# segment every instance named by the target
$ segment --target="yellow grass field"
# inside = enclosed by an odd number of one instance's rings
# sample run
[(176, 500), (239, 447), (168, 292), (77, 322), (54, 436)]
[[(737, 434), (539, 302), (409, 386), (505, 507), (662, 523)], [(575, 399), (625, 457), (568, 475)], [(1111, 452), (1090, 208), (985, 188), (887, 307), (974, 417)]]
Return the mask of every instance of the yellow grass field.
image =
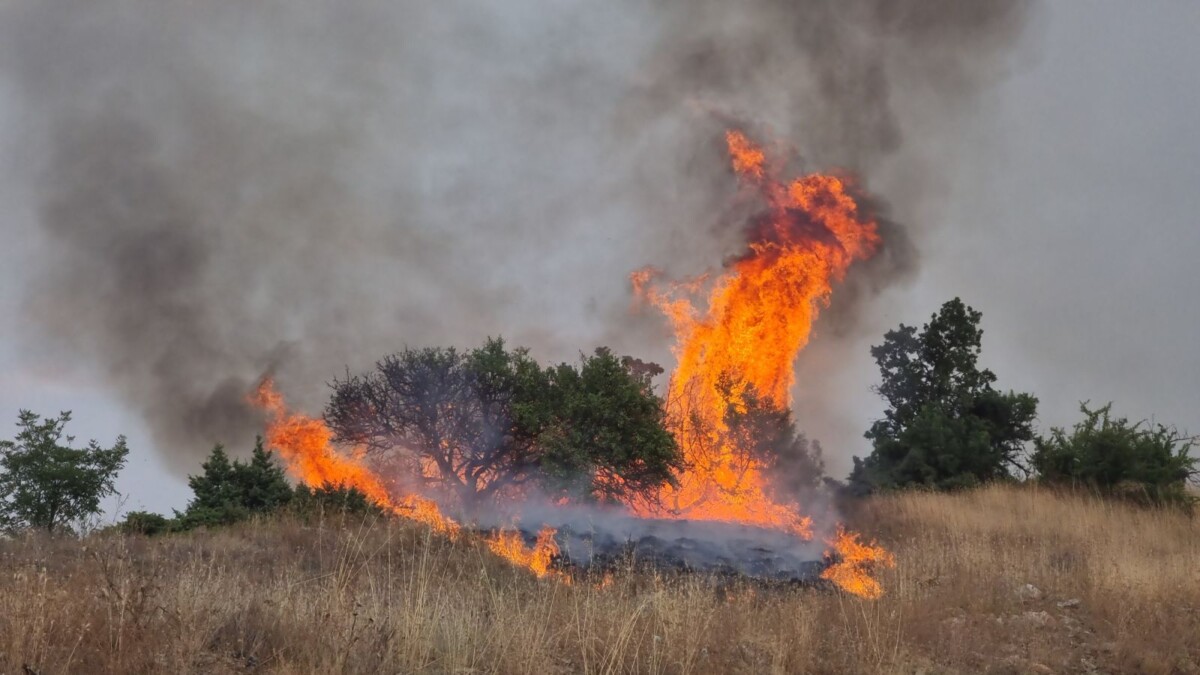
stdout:
[(498, 560), (478, 543), (449, 541), (410, 523), (386, 522), (316, 525), (284, 520), (160, 538), (94, 536), (84, 541), (35, 539), (0, 543), (0, 670), (4, 673), (539, 673), (1092, 673), (1200, 673), (1200, 518), (1027, 488), (993, 487), (956, 495), (908, 494), (876, 498), (862, 504), (850, 522), (894, 550), (899, 565), (881, 574), (888, 593), (877, 602), (806, 588), (768, 589), (699, 578), (658, 578), (645, 574), (618, 575), (608, 587), (539, 580)]

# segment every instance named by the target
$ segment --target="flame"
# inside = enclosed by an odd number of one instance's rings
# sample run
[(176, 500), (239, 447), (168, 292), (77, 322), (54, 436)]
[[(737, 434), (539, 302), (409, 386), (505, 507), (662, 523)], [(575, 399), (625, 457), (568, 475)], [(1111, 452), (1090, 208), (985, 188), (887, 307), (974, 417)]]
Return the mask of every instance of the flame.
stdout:
[[(861, 215), (845, 179), (816, 173), (786, 182), (778, 180), (764, 150), (738, 131), (730, 130), (725, 137), (733, 171), (767, 203), (767, 210), (753, 221), (747, 250), (715, 279), (705, 275), (663, 286), (653, 269), (638, 270), (630, 277), (636, 294), (660, 309), (670, 321), (677, 339), (673, 351), (679, 363), (668, 387), (668, 417), (686, 460), (676, 485), (664, 488), (653, 501), (629, 505), (636, 515), (734, 522), (781, 529), (810, 541), (813, 521), (794, 504), (780, 504), (769, 496), (764, 465), (739, 444), (726, 421), (727, 410), (746, 411), (750, 392), (773, 407), (790, 408), (796, 356), (806, 345), (819, 310), (828, 305), (833, 284), (841, 280), (852, 263), (873, 256), (880, 241), (875, 223)], [(280, 454), (293, 478), (313, 487), (329, 483), (355, 487), (387, 509), (455, 537), (463, 531), (459, 523), (443, 514), (435, 502), (416, 494), (400, 493), (364, 463), (362, 448), (345, 455), (335, 450), (331, 432), (322, 420), (289, 411), (270, 379), (265, 379), (251, 399), (268, 413), (267, 443)], [(848, 592), (868, 598), (880, 597), (883, 588), (869, 574), (876, 565), (894, 566), (892, 554), (839, 527), (831, 544), (836, 562), (821, 575)], [(551, 566), (559, 551), (553, 527), (544, 527), (530, 548), (517, 530), (504, 530), (485, 538), (491, 552), (544, 578), (548, 576), (569, 583), (571, 579)], [(701, 309), (692, 298), (707, 295)]]
[[(464, 531), (460, 524), (443, 514), (435, 502), (416, 494), (394, 494), (396, 490), (388, 488), (377, 474), (362, 462), (363, 452), (357, 448), (348, 456), (337, 451), (333, 443), (332, 432), (322, 420), (289, 411), (271, 379), (265, 377), (250, 400), (268, 413), (266, 444), (278, 453), (288, 471), (296, 480), (313, 487), (330, 484), (354, 487), (381, 506), (401, 516), (426, 525), (436, 531), (457, 537)], [(556, 529), (547, 527), (541, 530), (533, 547), (526, 547), (519, 532), (504, 530), (488, 538), (487, 543), (491, 551), (517, 565), (528, 568), (539, 578), (553, 575), (566, 582), (567, 578), (550, 568), (552, 560), (560, 552), (555, 539)]]
[(806, 345), (819, 308), (828, 304), (833, 283), (843, 278), (851, 262), (871, 256), (880, 242), (874, 222), (862, 218), (842, 179), (817, 173), (783, 184), (767, 172), (764, 151), (740, 132), (732, 130), (725, 135), (733, 169), (748, 186), (755, 188), (768, 204), (767, 212), (755, 223), (747, 250), (711, 285), (703, 312), (691, 300), (707, 285), (704, 276), (659, 288), (654, 270), (640, 270), (631, 277), (635, 292), (656, 306), (669, 318), (677, 339), (673, 350), (678, 363), (669, 386), (668, 399), (672, 404), (672, 422), (687, 465), (676, 486), (667, 488), (659, 495), (666, 508), (641, 507), (645, 515), (720, 520), (783, 528), (807, 539), (812, 537), (811, 519), (798, 515), (793, 505), (778, 504), (767, 496), (763, 466), (729, 438), (725, 415), (729, 406), (744, 412), (749, 388), (775, 406), (790, 407), (796, 354)]
[(726, 141), (728, 149), (735, 172), (741, 175), (746, 175), (761, 180), (764, 176), (765, 154), (761, 148), (754, 144), (743, 134), (736, 130), (727, 130), (726, 135)]
[[(861, 214), (845, 179), (815, 173), (785, 183), (774, 176), (762, 148), (738, 131), (731, 130), (725, 135), (732, 168), (744, 184), (768, 206), (752, 223), (747, 249), (715, 280), (702, 276), (676, 283), (658, 284), (656, 270), (642, 269), (630, 276), (635, 294), (658, 308), (670, 321), (677, 341), (672, 351), (678, 360), (667, 394), (671, 425), (686, 460), (676, 486), (662, 489), (657, 503), (632, 507), (639, 515), (728, 521), (782, 529), (807, 540), (812, 538), (812, 519), (800, 514), (798, 504), (780, 504), (770, 497), (763, 465), (732, 437), (725, 417), (729, 409), (745, 413), (750, 392), (774, 407), (790, 408), (796, 355), (805, 347), (820, 309), (828, 305), (833, 284), (843, 279), (852, 262), (871, 257), (881, 241), (875, 223)], [(850, 593), (869, 588), (866, 583), (843, 585)], [(700, 307), (692, 300), (707, 290), (707, 298)], [(837, 579), (844, 579), (848, 568), (838, 566)]]
[(846, 531), (840, 525), (834, 537), (829, 543), (834, 549), (836, 562), (821, 573), (821, 577), (832, 582), (841, 589), (863, 598), (876, 599), (882, 596), (883, 589), (880, 583), (870, 575), (874, 567), (895, 567), (895, 559), (891, 553), (873, 543), (869, 544), (860, 543), (858, 533)]
[(339, 453), (332, 442), (332, 433), (322, 420), (289, 411), (271, 379), (264, 378), (251, 398), (252, 402), (267, 412), (266, 444), (277, 452), (292, 477), (311, 488), (329, 484), (356, 488), (377, 504), (401, 516), (424, 524), (439, 532), (457, 536), (462, 529), (457, 522), (443, 514), (435, 502), (415, 494), (393, 495), (378, 475), (362, 462), (362, 450), (357, 449), (349, 456)]
[(525, 567), (530, 570), (540, 579), (553, 574), (564, 580), (566, 579), (550, 568), (554, 558), (561, 552), (555, 539), (556, 529), (551, 527), (542, 527), (532, 548), (526, 546), (520, 533), (515, 530), (502, 530), (488, 538), (487, 543), (490, 550), (495, 554), (519, 566)]

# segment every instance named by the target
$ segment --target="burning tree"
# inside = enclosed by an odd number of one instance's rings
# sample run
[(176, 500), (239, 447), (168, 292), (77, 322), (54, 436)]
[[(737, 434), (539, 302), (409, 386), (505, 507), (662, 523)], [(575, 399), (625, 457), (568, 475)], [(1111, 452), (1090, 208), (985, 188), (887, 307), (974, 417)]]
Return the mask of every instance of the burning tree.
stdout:
[(620, 360), (603, 347), (576, 365), (564, 364), (544, 369), (523, 349), (507, 349), (501, 339), (490, 339), (481, 347), (464, 353), (451, 348), (405, 349), (378, 362), (373, 372), (336, 381), (325, 416), (336, 440), (361, 447), (380, 460), (395, 463), (435, 492), (451, 495), (464, 507), (472, 510), (501, 496), (516, 496), (533, 486), (553, 496), (612, 500), (655, 490), (671, 481), (681, 459), (674, 440), (664, 427), (663, 406), (651, 389), (645, 365), (632, 359)]
[[(605, 348), (575, 364), (542, 369), (523, 349), (508, 350), (499, 339), (464, 354), (452, 349), (406, 349), (377, 363), (374, 371), (337, 381), (323, 421), (288, 410), (270, 380), (263, 380), (252, 400), (267, 412), (267, 439), (301, 483), (351, 485), (385, 509), (456, 537), (477, 528), (484, 503), (519, 503), (532, 487), (556, 495), (623, 502), (625, 529), (648, 552), (704, 552), (715, 543), (704, 537), (747, 543), (715, 561), (800, 579), (814, 570), (782, 551), (797, 548), (811, 552), (814, 522), (796, 496), (822, 473), (819, 450), (793, 428), (790, 410), (795, 358), (807, 343), (815, 319), (853, 263), (872, 257), (882, 242), (874, 221), (860, 210), (851, 178), (814, 174), (784, 182), (779, 175), (785, 168), (738, 131), (726, 133), (732, 167), (742, 180), (744, 196), (764, 206), (749, 223), (747, 249), (720, 274), (670, 284), (649, 268), (633, 274), (634, 291), (667, 314), (675, 333), (677, 364), (664, 402), (654, 394), (650, 380), (663, 369), (631, 358), (617, 359)], [(854, 594), (876, 598), (883, 590), (873, 576), (875, 568), (895, 565), (887, 551), (827, 522), (821, 526), (828, 549), (819, 576)], [(487, 535), (489, 549), (541, 576), (559, 576), (550, 566), (560, 552), (556, 537), (583, 537), (567, 517), (563, 532), (546, 519), (532, 541), (528, 525)], [(436, 500), (451, 496), (469, 512), (462, 522), (443, 514)], [(767, 560), (744, 560), (762, 552), (756, 543), (769, 533), (789, 543), (766, 547)], [(602, 528), (587, 534), (592, 551), (613, 537)], [(749, 539), (719, 535), (722, 528), (748, 535)], [(801, 480), (777, 480), (788, 471)]]

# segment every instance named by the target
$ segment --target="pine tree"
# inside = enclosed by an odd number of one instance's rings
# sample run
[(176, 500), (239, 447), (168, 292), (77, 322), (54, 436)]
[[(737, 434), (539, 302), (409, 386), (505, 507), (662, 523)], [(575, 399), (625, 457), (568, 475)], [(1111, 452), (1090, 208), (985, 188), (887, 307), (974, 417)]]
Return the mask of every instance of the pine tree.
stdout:
[(221, 445), (215, 446), (209, 457), (202, 465), (202, 474), (189, 477), (188, 482), (194, 494), (185, 511), (175, 514), (182, 528), (231, 524), (257, 513), (270, 513), (287, 504), (293, 496), (293, 491), (282, 470), (276, 463), (271, 453), (264, 449), (261, 436), (256, 443), (251, 459), (248, 463), (237, 460), (231, 461)]

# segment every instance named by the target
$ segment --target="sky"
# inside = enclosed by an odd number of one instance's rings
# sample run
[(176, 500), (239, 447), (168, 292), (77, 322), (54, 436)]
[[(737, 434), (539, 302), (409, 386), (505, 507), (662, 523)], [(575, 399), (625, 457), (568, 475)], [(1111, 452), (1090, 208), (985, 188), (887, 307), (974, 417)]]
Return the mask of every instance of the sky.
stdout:
[[(254, 377), (278, 355), (285, 392), (316, 413), (329, 379), (408, 343), (475, 344), (483, 335), (502, 333), (552, 361), (604, 343), (670, 364), (665, 328), (651, 316), (628, 318), (628, 272), (652, 263), (682, 275), (719, 264), (724, 235), (687, 236), (721, 194), (724, 173), (694, 168), (711, 158), (704, 149), (663, 156), (667, 144), (716, 136), (702, 113), (651, 115), (661, 102), (652, 68), (675, 37), (671, 14), (642, 17), (566, 3), (575, 13), (561, 19), (531, 1), (469, 21), (402, 3), (391, 21), (325, 23), (298, 10), (277, 25), (267, 19), (280, 5), (248, 18), (214, 14), (197, 30), (173, 13), (134, 19), (106, 16), (114, 35), (138, 38), (71, 55), (44, 48), (60, 30), (86, 46), (96, 28), (18, 3), (6, 8), (31, 37), (8, 45), (0, 69), (1, 311), (12, 320), (0, 332), (0, 418), (15, 422), (18, 409), (74, 411), (71, 431), (82, 441), (128, 435), (131, 455), (118, 483), (126, 510), (183, 508), (189, 496), (184, 476), (197, 468), (204, 449), (173, 447), (178, 432), (155, 404), (170, 388), (209, 378)], [(1199, 276), (1200, 82), (1200, 4), (1160, 2), (1045, 3), (1032, 9), (1020, 34), (968, 75), (988, 80), (943, 115), (941, 99), (925, 90), (918, 59), (889, 84), (904, 146), (896, 152), (845, 149), (824, 108), (787, 103), (820, 123), (791, 138), (807, 158), (864, 164), (868, 185), (910, 230), (919, 263), (855, 306), (852, 323), (821, 322), (798, 364), (795, 407), (800, 427), (823, 443), (831, 474), (842, 476), (869, 447), (861, 435), (883, 407), (870, 389), (878, 377), (868, 351), (890, 327), (921, 322), (954, 295), (983, 312), (983, 363), (998, 374), (998, 386), (1039, 396), (1039, 429), (1073, 424), (1080, 401), (1113, 402), (1116, 412), (1200, 432)], [(53, 216), (104, 200), (104, 184), (57, 195), (65, 142), (42, 142), (104, 118), (112, 106), (145, 112), (137, 120), (157, 139), (143, 174), (120, 163), (103, 170), (174, 196), (196, 214), (204, 252), (232, 261), (221, 279), (196, 278), (242, 303), (203, 304), (202, 322), (165, 326), (153, 314), (119, 311), (121, 329), (105, 325), (105, 295), (63, 302), (63, 288), (87, 291), (94, 240), (76, 239), (69, 254), (57, 253)], [(128, 358), (180, 342), (193, 352), (211, 349), (240, 372), (209, 373), (198, 359), (186, 382), (146, 388), (144, 366)], [(755, 111), (721, 109), (733, 86), (668, 104), (756, 121)], [(169, 309), (192, 292), (186, 277), (169, 295), (145, 295)], [(772, 109), (763, 128), (790, 137), (788, 115)], [(798, 100), (809, 91), (801, 80), (766, 77), (771, 92), (795, 86)], [(148, 83), (110, 99), (106, 81)], [(769, 109), (775, 98), (756, 89), (751, 95)], [(283, 37), (259, 42), (255, 31), (276, 31)], [(349, 251), (344, 264), (329, 263), (330, 252)], [(768, 61), (764, 73), (797, 74)], [(138, 4), (116, 1), (114, 13)]]

